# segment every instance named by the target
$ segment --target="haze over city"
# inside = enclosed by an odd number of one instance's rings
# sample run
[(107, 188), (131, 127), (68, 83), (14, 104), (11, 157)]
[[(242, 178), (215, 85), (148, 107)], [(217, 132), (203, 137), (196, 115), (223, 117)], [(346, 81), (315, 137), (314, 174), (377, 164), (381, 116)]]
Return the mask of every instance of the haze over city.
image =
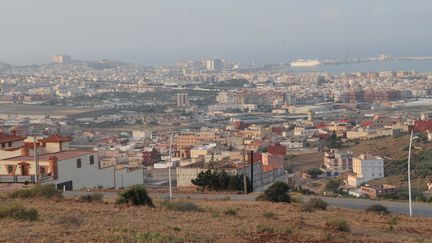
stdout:
[(0, 25), (1, 29), (0, 60), (8, 63), (19, 64), (47, 63), (49, 56), (58, 53), (66, 53), (80, 59), (89, 60), (106, 58), (148, 65), (170, 65), (181, 59), (226, 58), (242, 63), (250, 63), (254, 61), (261, 63), (285, 63), (300, 58), (335, 58), (376, 56), (383, 53), (396, 56), (432, 55), (432, 32), (428, 30), (432, 21), (432, 5), (430, 1), (377, 0), (354, 1), (331, 0), (327, 1), (257, 0), (228, 0), (212, 1), (190, 0), (175, 1), (105, 0), (78, 0), (74, 1), (54, 0), (23, 1), (3, 0), (0, 4)]

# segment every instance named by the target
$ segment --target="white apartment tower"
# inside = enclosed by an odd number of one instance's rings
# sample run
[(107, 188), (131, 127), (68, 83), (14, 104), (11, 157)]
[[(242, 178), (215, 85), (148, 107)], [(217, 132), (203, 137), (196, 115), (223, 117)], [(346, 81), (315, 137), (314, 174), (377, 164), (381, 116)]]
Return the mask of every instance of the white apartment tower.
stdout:
[(177, 106), (180, 107), (188, 107), (189, 105), (188, 94), (186, 93), (178, 93), (177, 96)]
[(206, 61), (206, 67), (208, 71), (221, 71), (223, 68), (223, 62), (221, 60), (217, 59), (211, 59)]

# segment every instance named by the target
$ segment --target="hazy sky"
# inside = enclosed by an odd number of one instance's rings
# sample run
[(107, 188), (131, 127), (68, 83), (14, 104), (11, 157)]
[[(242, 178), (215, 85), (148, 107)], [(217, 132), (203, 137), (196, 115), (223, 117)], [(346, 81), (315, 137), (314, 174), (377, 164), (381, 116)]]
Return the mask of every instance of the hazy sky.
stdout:
[(0, 0), (0, 60), (10, 63), (49, 63), (51, 54), (62, 53), (70, 54), (73, 58), (87, 60), (107, 58), (150, 65), (171, 64), (180, 59), (196, 59), (212, 57), (224, 57), (243, 63), (255, 61), (262, 63), (272, 63), (285, 62), (298, 58), (344, 57), (348, 54), (353, 57), (378, 55), (383, 53), (391, 55), (432, 55), (432, 0), (247, 0), (35, 0)]

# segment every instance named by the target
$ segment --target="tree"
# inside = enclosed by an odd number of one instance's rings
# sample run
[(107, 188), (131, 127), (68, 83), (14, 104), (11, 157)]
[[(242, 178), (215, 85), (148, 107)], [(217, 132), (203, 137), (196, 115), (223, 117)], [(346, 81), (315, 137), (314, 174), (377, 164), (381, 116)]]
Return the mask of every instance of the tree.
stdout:
[(335, 132), (333, 132), (332, 135), (327, 138), (325, 142), (325, 146), (329, 148), (340, 148), (342, 145), (341, 139), (338, 137), (337, 136)]
[(325, 187), (325, 189), (326, 191), (337, 192), (339, 191), (339, 187), (341, 183), (341, 182), (337, 180), (332, 180), (332, 179), (328, 181)]
[(306, 171), (306, 173), (310, 175), (312, 178), (316, 178), (317, 176), (322, 174), (324, 172), (322, 171), (318, 168), (312, 168)]
[[(199, 189), (203, 191), (207, 188), (209, 190), (221, 191), (226, 190), (239, 191), (243, 191), (243, 175), (230, 175), (224, 171), (212, 170), (208, 169), (210, 170), (203, 171), (198, 174), (197, 178), (191, 180), (192, 184), (196, 185)], [(250, 182), (247, 177), (247, 184), (250, 184)]]
[(291, 203), (291, 198), (287, 193), (290, 188), (288, 184), (284, 182), (276, 182), (263, 192), (257, 199), (258, 200), (274, 202), (282, 202)]

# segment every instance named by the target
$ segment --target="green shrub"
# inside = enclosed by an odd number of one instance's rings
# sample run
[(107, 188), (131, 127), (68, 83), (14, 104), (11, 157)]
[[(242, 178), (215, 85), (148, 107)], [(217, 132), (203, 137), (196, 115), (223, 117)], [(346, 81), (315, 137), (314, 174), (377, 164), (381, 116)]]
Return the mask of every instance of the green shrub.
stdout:
[(329, 219), (325, 224), (325, 228), (328, 230), (346, 232), (350, 232), (350, 228), (348, 224), (345, 220), (341, 219)]
[(154, 207), (153, 201), (152, 200), (148, 195), (146, 190), (144, 186), (140, 185), (136, 185), (130, 187), (123, 192), (119, 193), (119, 197), (116, 201), (117, 204), (122, 204), (141, 205), (145, 205), (150, 207)]
[(27, 189), (19, 189), (14, 191), (10, 193), (10, 197), (15, 198), (29, 198), (40, 197), (51, 198), (55, 197), (58, 198), (62, 198), (62, 191), (58, 189), (53, 185), (49, 184), (45, 185), (37, 185), (31, 188)]
[(258, 225), (256, 228), (257, 233), (264, 233), (271, 234), (275, 233), (275, 228), (272, 227), (267, 225)]
[(229, 209), (225, 210), (224, 214), (228, 216), (236, 216), (237, 215), (237, 211), (233, 209)]
[(8, 206), (4, 206), (0, 207), (0, 218), (4, 218), (7, 217), (20, 220), (34, 221), (38, 220), (39, 216), (37, 210), (33, 208), (28, 209), (23, 206), (16, 204), (14, 205)]
[(257, 233), (268, 234), (289, 234), (293, 232), (293, 228), (289, 227), (290, 226), (284, 227), (273, 227), (266, 225), (259, 225), (256, 227), (256, 231)]
[(82, 221), (82, 219), (74, 216), (61, 216), (57, 221), (58, 224), (61, 224), (67, 226), (77, 226), (81, 225)]
[(257, 200), (263, 201), (278, 202), (284, 202), (289, 203), (291, 202), (291, 198), (287, 193), (289, 189), (289, 185), (283, 182), (276, 182), (263, 192), (264, 193), (257, 197)]
[(176, 211), (187, 212), (199, 212), (204, 211), (201, 209), (193, 203), (191, 202), (185, 202), (177, 201), (179, 202), (169, 201), (165, 201), (161, 204), (165, 207), (170, 210)]
[(308, 201), (307, 205), (308, 203), (312, 208), (322, 210), (327, 210), (327, 206), (328, 206), (327, 202), (326, 202), (323, 200), (319, 198), (312, 198)]
[(366, 210), (367, 212), (371, 212), (384, 215), (388, 215), (390, 213), (386, 207), (379, 204), (377, 204), (369, 206)]
[(91, 194), (83, 195), (79, 197), (79, 201), (84, 202), (90, 203), (95, 202), (102, 202), (103, 200), (102, 201), (103, 197), (103, 194), (98, 193), (95, 193)]
[(270, 212), (266, 211), (268, 212), (264, 212), (263, 215), (263, 217), (271, 219), (275, 218), (275, 217), (274, 213)]
[(294, 203), (303, 203), (303, 198), (300, 196), (293, 196), (295, 197), (291, 197), (291, 202)]

